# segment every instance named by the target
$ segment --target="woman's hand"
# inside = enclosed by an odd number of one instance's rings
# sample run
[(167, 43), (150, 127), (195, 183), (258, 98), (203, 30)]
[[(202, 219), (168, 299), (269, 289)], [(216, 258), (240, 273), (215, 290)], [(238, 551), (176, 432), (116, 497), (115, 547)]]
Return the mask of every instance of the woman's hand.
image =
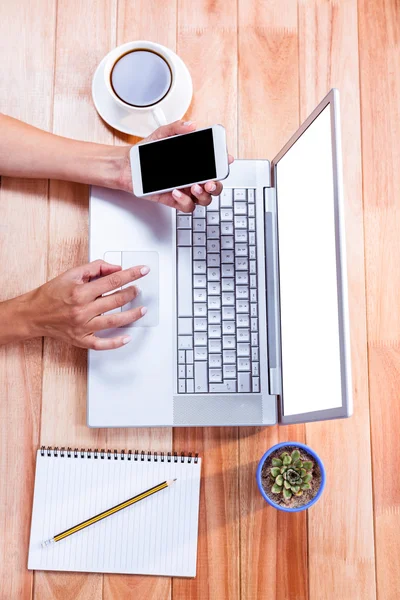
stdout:
[[(201, 185), (196, 184), (191, 187), (161, 194), (154, 194), (145, 198), (151, 201), (161, 203), (184, 212), (192, 212), (195, 207), (195, 203), (205, 206), (211, 203), (211, 196), (216, 196), (221, 193), (223, 186), (221, 182), (211, 181)], [(190, 122), (176, 121), (174, 123), (160, 127), (151, 134), (144, 142), (159, 140), (165, 138), (180, 134), (190, 133), (196, 129), (195, 123)], [(130, 147), (126, 153), (126, 158), (120, 175), (121, 189), (134, 193), (134, 186), (133, 188), (129, 153)], [(233, 157), (228, 155), (229, 164), (233, 163)]]
[(142, 306), (113, 314), (104, 314), (133, 300), (139, 294), (139, 289), (133, 285), (120, 290), (124, 286), (145, 276), (150, 271), (147, 266), (138, 266), (122, 271), (120, 266), (110, 264), (100, 260), (71, 269), (29, 293), (0, 304), (0, 344), (36, 337), (47, 336), (65, 341), (79, 347), (100, 350), (119, 348), (130, 341), (130, 336), (122, 335), (110, 338), (98, 338), (95, 334), (102, 330), (126, 326), (146, 315), (146, 308)]

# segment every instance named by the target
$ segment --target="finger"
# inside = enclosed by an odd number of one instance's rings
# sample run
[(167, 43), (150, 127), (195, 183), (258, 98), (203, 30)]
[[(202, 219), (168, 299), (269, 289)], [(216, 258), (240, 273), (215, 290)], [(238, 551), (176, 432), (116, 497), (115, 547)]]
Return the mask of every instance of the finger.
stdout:
[(131, 282), (139, 279), (148, 274), (150, 269), (144, 265), (140, 265), (118, 272), (114, 273), (91, 282), (84, 286), (84, 298), (87, 302), (92, 301), (105, 294), (108, 292), (116, 290)]
[(206, 191), (212, 195), (216, 196), (221, 194), (220, 193), (222, 192), (223, 186), (221, 182), (217, 181), (211, 181), (206, 183), (204, 187)]
[(176, 135), (188, 133), (195, 130), (196, 126), (194, 122), (190, 121), (184, 121), (181, 120), (159, 127), (150, 137), (151, 140), (157, 140), (169, 137)]
[(137, 286), (130, 286), (122, 290), (115, 292), (106, 296), (102, 296), (89, 305), (89, 310), (90, 319), (94, 317), (123, 306), (137, 297), (141, 291)]
[(147, 311), (147, 307), (138, 307), (118, 313), (96, 317), (90, 321), (90, 327), (93, 332), (122, 327), (126, 326), (138, 320), (145, 315)]
[(232, 155), (228, 154), (228, 163), (231, 164), (234, 162), (234, 157)]
[(123, 268), (119, 265), (115, 265), (108, 263), (100, 259), (78, 267), (76, 267), (70, 270), (72, 276), (75, 282), (80, 283), (87, 283), (92, 279), (96, 277), (101, 277), (106, 276), (113, 273), (121, 270)]
[(92, 335), (86, 337), (84, 341), (84, 347), (98, 351), (116, 349), (121, 347), (125, 345), (131, 341), (131, 336), (122, 336), (110, 338), (101, 338), (97, 337), (92, 334)]
[(172, 196), (178, 205), (178, 209), (184, 212), (193, 212), (195, 207), (194, 203), (192, 199), (189, 195), (179, 190), (176, 189), (172, 191)]
[(195, 197), (200, 205), (205, 206), (209, 205), (211, 203), (211, 199), (210, 194), (205, 191), (200, 185), (196, 184), (191, 187), (191, 192)]

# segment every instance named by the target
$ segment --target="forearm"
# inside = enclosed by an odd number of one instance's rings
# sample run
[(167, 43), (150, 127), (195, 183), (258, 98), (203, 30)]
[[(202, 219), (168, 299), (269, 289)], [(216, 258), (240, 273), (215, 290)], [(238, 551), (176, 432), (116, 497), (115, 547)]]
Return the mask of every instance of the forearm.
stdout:
[(49, 133), (7, 116), (0, 114), (0, 175), (18, 177), (56, 179), (116, 188), (120, 188), (120, 175), (128, 157), (128, 147), (98, 144), (73, 140)]
[(31, 292), (20, 296), (0, 303), (0, 346), (13, 342), (21, 341), (35, 337), (40, 334), (36, 329), (31, 313)]

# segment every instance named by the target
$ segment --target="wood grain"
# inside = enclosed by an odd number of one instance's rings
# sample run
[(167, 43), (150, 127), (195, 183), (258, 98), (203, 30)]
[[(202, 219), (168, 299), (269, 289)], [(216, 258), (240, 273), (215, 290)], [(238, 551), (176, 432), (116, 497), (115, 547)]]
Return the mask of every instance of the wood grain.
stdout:
[[(33, 573), (27, 570), (27, 551), (29, 540), (30, 515), (33, 492), (35, 453), (39, 439), (41, 401), (42, 339), (0, 348), (0, 472), (1, 476), (0, 499), (0, 598), (32, 598)], [(0, 111), (48, 130), (51, 125), (53, 82), (55, 28), (55, 12), (52, 0), (34, 0), (28, 4), (22, 0), (0, 5), (0, 46), (2, 59), (0, 83)], [(0, 189), (0, 259), (2, 267), (1, 301), (25, 292), (43, 283), (46, 277), (48, 198), (48, 182), (2, 178)], [(43, 13), (47, 14), (46, 23), (42, 18)]]
[[(400, 511), (400, 485), (395, 472), (381, 467), (399, 452), (400, 312), (397, 308), (400, 289), (399, 248), (400, 211), (397, 200), (400, 187), (400, 11), (397, 0), (357, 0), (346, 0), (151, 0), (57, 0), (17, 0), (0, 5), (0, 46), (3, 57), (0, 82), (0, 111), (67, 136), (108, 143), (130, 143), (133, 139), (113, 133), (96, 114), (91, 97), (91, 79), (96, 66), (111, 47), (132, 39), (151, 39), (177, 49), (192, 73), (195, 95), (188, 113), (201, 126), (219, 122), (226, 125), (230, 151), (244, 158), (271, 158), (333, 84), (340, 89), (346, 200), (346, 217), (355, 409), (353, 419), (288, 428), (211, 428), (179, 429), (174, 432), (174, 449), (198, 451), (204, 458), (201, 495), (198, 572), (195, 580), (137, 577), (63, 573), (29, 573), (26, 568), (35, 455), (38, 444), (101, 447), (170, 449), (171, 430), (95, 430), (86, 428), (86, 353), (45, 339), (43, 360), (41, 339), (0, 349), (0, 563), (0, 598), (103, 600), (137, 598), (145, 600), (291, 600), (372, 600), (397, 600), (400, 584), (398, 523)], [(0, 187), (0, 259), (3, 266), (0, 299), (10, 298), (87, 259), (87, 187), (51, 181), (49, 205), (47, 182), (3, 178)], [(266, 506), (257, 492), (254, 474), (257, 462), (265, 450), (275, 442), (291, 439), (302, 441), (309, 443), (321, 456), (327, 468), (328, 484), (322, 500), (305, 515), (282, 515)], [(364, 246), (367, 278), (367, 304), (365, 298)]]
[[(299, 125), (298, 91), (299, 87), (298, 53), (297, 5), (290, 0), (269, 2), (261, 1), (252, 2), (250, 6), (245, 0), (239, 0), (239, 157), (244, 158), (273, 158)], [(266, 450), (274, 444), (284, 440), (305, 441), (304, 425), (288, 427), (252, 428), (240, 428), (241, 571), (241, 587), (242, 599), (264, 598), (286, 600), (308, 598), (307, 559), (307, 527), (305, 514), (290, 515), (278, 512), (266, 505), (258, 490), (255, 478), (256, 465)]]
[[(91, 99), (91, 82), (96, 66), (111, 47), (111, 27), (116, 9), (112, 0), (106, 0), (101, 3), (90, 0), (83, 3), (78, 0), (59, 0), (57, 12), (57, 32), (53, 131), (61, 135), (105, 143), (112, 143), (113, 135), (97, 115)], [(46, 339), (44, 349), (41, 443), (47, 445), (65, 446), (104, 447), (105, 441), (104, 432), (86, 427), (86, 352), (63, 344), (54, 340)], [(48, 277), (53, 277), (70, 267), (86, 263), (88, 259), (88, 187), (81, 185), (53, 181), (50, 187), (50, 211)], [(103, 575), (93, 574), (64, 574), (37, 572), (35, 576), (35, 597), (43, 600), (57, 598), (73, 598), (79, 589), (79, 598), (102, 598)]]
[[(174, 430), (174, 450), (197, 451), (203, 458), (200, 509), (200, 524), (197, 571), (196, 580), (173, 579), (173, 599), (179, 600), (228, 598), (232, 600), (239, 598), (239, 505), (238, 482), (238, 451), (237, 428), (207, 428), (179, 429)], [(237, 153), (237, 10), (236, 0), (200, 0), (194, 3), (189, 0), (178, 0), (178, 52), (186, 63), (191, 73), (195, 92), (188, 116), (196, 121), (198, 127), (221, 123), (226, 127), (229, 148), (232, 153)]]
[(399, 449), (400, 407), (399, 403), (400, 341), (400, 320), (398, 306), (400, 288), (399, 265), (399, 236), (400, 218), (399, 201), (400, 179), (400, 110), (399, 106), (400, 88), (400, 6), (396, 1), (381, 0), (371, 3), (361, 0), (359, 4), (359, 35), (363, 169), (364, 206), (365, 216), (368, 333), (371, 423), (376, 545), (376, 565), (378, 598), (393, 600), (398, 597), (400, 586), (400, 569), (398, 560), (393, 560), (400, 555), (400, 541), (397, 534), (400, 520), (400, 483), (398, 477), (386, 476), (382, 468), (389, 456), (398, 456)]
[[(333, 589), (337, 597), (365, 600), (375, 598), (374, 544), (370, 454), (370, 434), (366, 345), (364, 249), (363, 230), (360, 138), (359, 69), (357, 47), (357, 2), (301, 0), (299, 6), (300, 107), (302, 120), (322, 98), (331, 87), (339, 88), (341, 96), (342, 138), (344, 166), (345, 210), (352, 355), (354, 402), (354, 415), (350, 420), (310, 424), (306, 426), (307, 443), (322, 457), (327, 470), (327, 485), (323, 500), (309, 511), (309, 557), (310, 599), (321, 600), (331, 598)], [(346, 494), (339, 482), (346, 471), (353, 474), (346, 479)]]

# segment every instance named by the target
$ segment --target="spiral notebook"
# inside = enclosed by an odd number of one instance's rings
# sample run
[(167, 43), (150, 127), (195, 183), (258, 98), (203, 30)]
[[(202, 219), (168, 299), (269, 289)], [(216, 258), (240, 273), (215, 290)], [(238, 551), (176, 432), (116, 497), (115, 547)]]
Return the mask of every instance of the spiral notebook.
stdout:
[[(196, 569), (201, 459), (197, 456), (165, 453), (101, 451), (41, 448), (37, 453), (34, 495), (28, 565), (28, 569), (195, 577)], [(60, 541), (43, 548), (41, 543), (55, 535), (160, 483), (175, 478), (176, 482), (171, 486)]]

